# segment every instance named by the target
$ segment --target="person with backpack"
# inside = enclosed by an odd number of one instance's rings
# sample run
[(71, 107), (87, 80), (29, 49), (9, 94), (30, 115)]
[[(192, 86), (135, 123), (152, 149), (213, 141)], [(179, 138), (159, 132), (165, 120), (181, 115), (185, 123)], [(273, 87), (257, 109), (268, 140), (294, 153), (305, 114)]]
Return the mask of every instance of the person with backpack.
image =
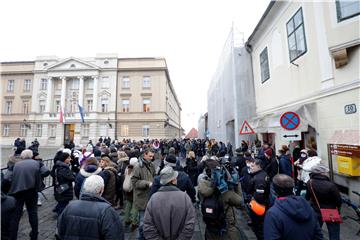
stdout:
[(130, 163), (129, 164), (126, 168), (124, 173), (124, 177), (123, 186), (122, 188), (124, 193), (125, 206), (124, 213), (124, 221), (126, 225), (132, 224), (131, 225), (131, 229), (132, 231), (136, 229), (138, 225), (138, 212), (133, 204), (133, 186), (131, 180), (132, 175), (133, 177), (133, 169), (138, 163), (138, 159), (134, 157), (130, 159)]

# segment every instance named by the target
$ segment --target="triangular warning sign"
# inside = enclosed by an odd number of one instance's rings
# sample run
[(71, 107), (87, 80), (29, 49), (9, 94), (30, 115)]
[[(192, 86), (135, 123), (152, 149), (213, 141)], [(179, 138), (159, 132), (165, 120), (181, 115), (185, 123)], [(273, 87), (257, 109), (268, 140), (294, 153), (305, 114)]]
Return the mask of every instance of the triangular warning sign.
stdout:
[(249, 123), (245, 120), (240, 130), (240, 135), (253, 134), (255, 134), (254, 130), (250, 127)]

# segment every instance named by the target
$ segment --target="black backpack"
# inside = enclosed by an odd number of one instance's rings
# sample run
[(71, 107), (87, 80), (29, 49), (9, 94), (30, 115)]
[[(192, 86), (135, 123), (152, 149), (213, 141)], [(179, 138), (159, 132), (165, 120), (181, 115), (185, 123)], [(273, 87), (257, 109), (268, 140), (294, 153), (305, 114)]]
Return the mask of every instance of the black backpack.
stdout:
[(222, 202), (221, 195), (219, 192), (215, 192), (209, 197), (205, 197), (202, 202), (201, 205), (201, 210), (203, 218), (203, 220), (206, 224), (207, 230), (221, 236), (222, 235), (226, 232), (226, 224), (224, 207)]

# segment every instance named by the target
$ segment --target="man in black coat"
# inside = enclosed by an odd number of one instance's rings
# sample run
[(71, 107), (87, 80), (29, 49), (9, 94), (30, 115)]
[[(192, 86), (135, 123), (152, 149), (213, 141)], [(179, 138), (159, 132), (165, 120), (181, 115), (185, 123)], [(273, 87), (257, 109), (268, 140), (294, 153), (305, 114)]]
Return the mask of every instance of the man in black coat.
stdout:
[(57, 228), (57, 234), (60, 239), (115, 239), (124, 240), (124, 234), (122, 222), (118, 214), (105, 199), (101, 197), (104, 190), (104, 181), (99, 175), (92, 175), (85, 180), (82, 188), (82, 192), (80, 200), (71, 201), (64, 210), (58, 219)]
[(30, 239), (37, 239), (38, 233), (38, 224), (37, 205), (38, 195), (37, 193), (41, 184), (41, 178), (47, 177), (50, 173), (48, 168), (40, 162), (32, 159), (33, 155), (32, 151), (27, 149), (21, 153), (21, 161), (15, 163), (13, 171), (12, 183), (8, 194), (14, 196), (16, 200), (16, 206), (15, 210), (14, 215), (11, 221), (11, 239), (17, 239), (17, 234), (19, 222), (23, 211), (24, 204), (26, 204), (27, 209), (29, 217), (29, 221), (32, 229), (30, 233)]
[(11, 216), (15, 210), (16, 202), (15, 198), (7, 195), (5, 193), (1, 192), (1, 220), (2, 218), (1, 225), (1, 239), (5, 240), (10, 239), (10, 230), (9, 232), (10, 226), (10, 221), (7, 220), (11, 219), (8, 217)]

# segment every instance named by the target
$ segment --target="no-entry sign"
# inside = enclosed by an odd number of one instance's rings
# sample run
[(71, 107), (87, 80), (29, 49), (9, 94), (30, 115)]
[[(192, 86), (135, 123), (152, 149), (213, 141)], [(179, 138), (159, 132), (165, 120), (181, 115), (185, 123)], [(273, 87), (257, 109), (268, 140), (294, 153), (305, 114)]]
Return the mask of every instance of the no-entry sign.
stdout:
[(285, 112), (285, 113), (281, 115), (280, 120), (280, 124), (284, 129), (289, 130), (295, 130), (300, 124), (300, 118), (298, 114), (294, 112)]

